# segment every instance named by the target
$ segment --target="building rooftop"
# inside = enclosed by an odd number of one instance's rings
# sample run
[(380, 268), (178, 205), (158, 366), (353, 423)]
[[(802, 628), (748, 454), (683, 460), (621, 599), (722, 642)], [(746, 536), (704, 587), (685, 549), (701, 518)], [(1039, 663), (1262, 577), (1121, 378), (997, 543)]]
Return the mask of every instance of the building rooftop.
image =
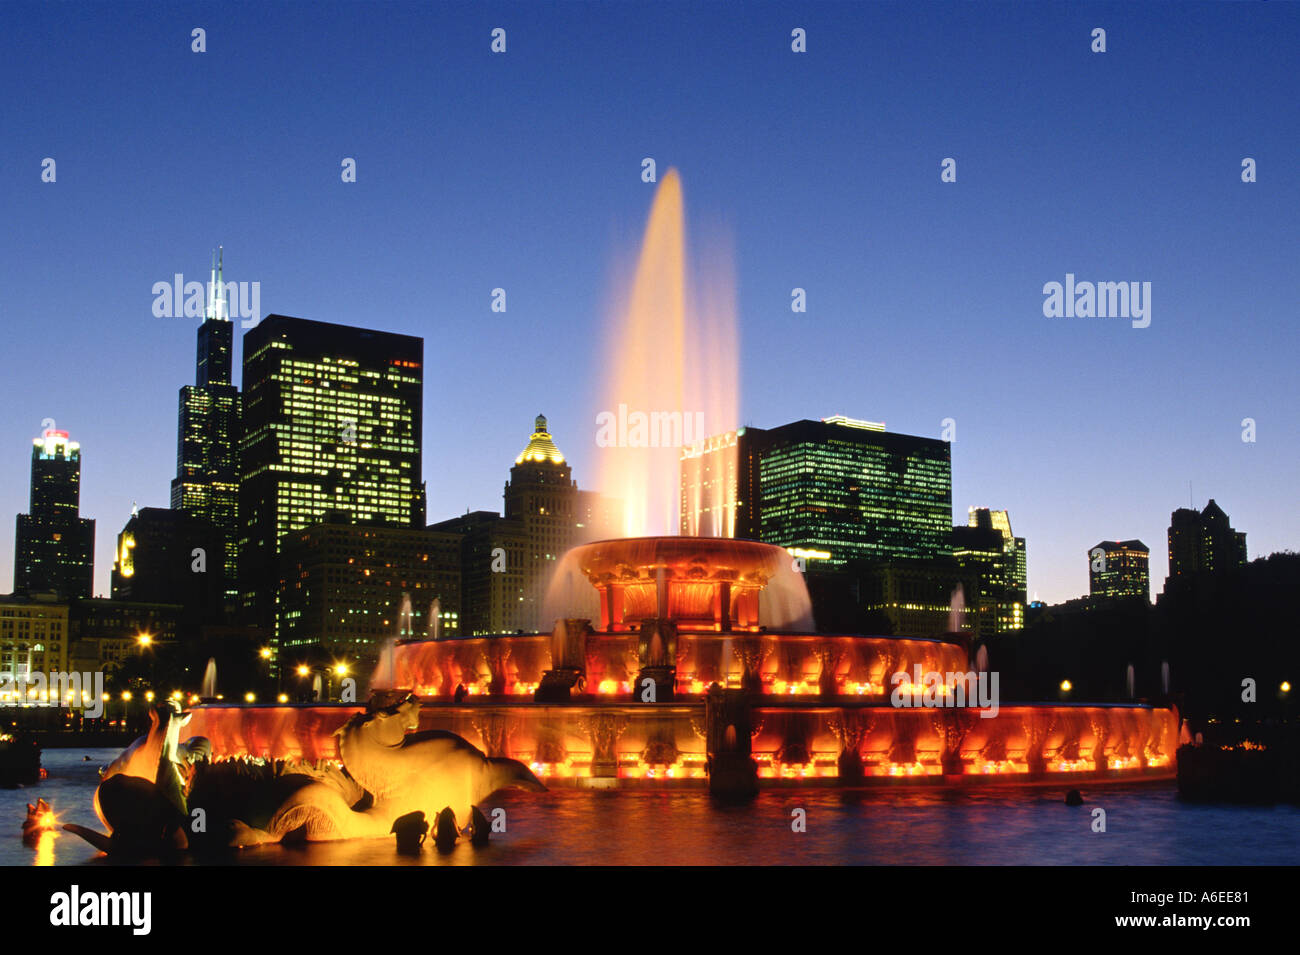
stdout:
[(527, 446), (516, 459), (515, 464), (521, 464), (527, 462), (548, 462), (554, 464), (561, 465), (565, 463), (565, 458), (553, 441), (547, 429), (547, 421), (544, 415), (539, 414), (535, 420), (535, 429)]

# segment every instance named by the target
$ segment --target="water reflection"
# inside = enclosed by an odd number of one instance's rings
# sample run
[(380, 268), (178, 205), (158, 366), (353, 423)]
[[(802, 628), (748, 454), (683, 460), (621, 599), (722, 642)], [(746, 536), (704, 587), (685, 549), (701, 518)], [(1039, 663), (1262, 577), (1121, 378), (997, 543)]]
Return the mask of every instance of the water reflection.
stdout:
[[(483, 849), (461, 843), (444, 856), (428, 844), (417, 857), (400, 856), (392, 839), (257, 848), (207, 861), (244, 865), (350, 865), (611, 864), (615, 865), (892, 864), (1293, 864), (1300, 847), (1300, 810), (1296, 807), (1207, 807), (1180, 803), (1171, 784), (1086, 790), (1084, 807), (1066, 807), (1061, 790), (989, 789), (976, 792), (846, 792), (833, 789), (764, 792), (752, 806), (716, 807), (705, 793), (553, 790), (545, 794), (501, 793), (489, 802), (506, 810), (506, 830)], [(0, 865), (108, 864), (92, 847), (68, 834), (46, 834), (35, 850), (22, 844), (19, 831), (27, 803), (43, 795), (63, 821), (95, 825), (90, 799), (98, 767), (112, 760), (115, 751), (95, 750), (91, 762), (82, 762), (83, 751), (48, 751), (45, 758), (50, 778), (31, 789), (0, 791)], [(1091, 832), (1091, 807), (1106, 808), (1108, 832)], [(807, 812), (807, 832), (792, 832), (791, 811), (799, 807)], [(205, 861), (183, 858), (184, 865)]]

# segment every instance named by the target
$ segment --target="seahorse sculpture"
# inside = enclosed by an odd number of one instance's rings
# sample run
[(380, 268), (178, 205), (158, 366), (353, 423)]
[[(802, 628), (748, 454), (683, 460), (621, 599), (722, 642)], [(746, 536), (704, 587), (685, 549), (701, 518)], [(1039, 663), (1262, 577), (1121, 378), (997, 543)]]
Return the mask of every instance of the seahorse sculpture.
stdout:
[[(411, 696), (395, 705), (351, 718), (337, 733), (342, 765), (236, 759), (208, 762), (210, 748), (198, 737), (179, 744), (178, 731), (185, 721), (178, 709), (160, 712), (158, 756), (152, 778), (128, 773), (123, 767), (136, 764), (149, 741), (141, 741), (96, 791), (96, 806), (111, 834), (107, 836), (79, 826), (65, 827), (105, 851), (140, 855), (215, 845), (242, 847), (294, 839), (315, 841), (388, 836), (396, 819), (416, 811), (432, 818), (450, 806), (458, 829), (470, 828), (474, 808), (494, 792), (512, 786), (536, 792), (546, 789), (531, 771), (516, 759), (490, 758), (456, 734), (441, 732), (410, 732), (418, 727), (419, 703)], [(192, 775), (183, 772), (189, 760), (196, 761)]]

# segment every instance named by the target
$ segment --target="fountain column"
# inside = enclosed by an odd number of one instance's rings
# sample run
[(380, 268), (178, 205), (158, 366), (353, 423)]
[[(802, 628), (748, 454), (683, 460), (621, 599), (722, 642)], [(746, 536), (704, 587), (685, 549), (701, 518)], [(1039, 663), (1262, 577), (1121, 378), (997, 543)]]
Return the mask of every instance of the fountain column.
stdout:
[(757, 765), (751, 755), (751, 717), (748, 695), (744, 690), (730, 689), (714, 684), (706, 694), (705, 731), (710, 791), (715, 796), (726, 800), (747, 801), (758, 794)]
[(671, 701), (674, 695), (677, 645), (677, 627), (673, 621), (662, 618), (643, 620), (640, 625), (638, 647), (641, 666), (632, 688), (634, 699), (642, 700), (648, 687), (646, 680), (653, 684), (655, 702)]
[(718, 608), (717, 621), (722, 632), (728, 632), (732, 629), (731, 616), (731, 581), (724, 580), (719, 583), (718, 596)]
[(574, 689), (585, 677), (587, 636), (591, 631), (590, 621), (584, 618), (557, 619), (551, 638), (551, 651), (552, 667), (544, 672), (534, 697), (537, 702), (568, 702)]

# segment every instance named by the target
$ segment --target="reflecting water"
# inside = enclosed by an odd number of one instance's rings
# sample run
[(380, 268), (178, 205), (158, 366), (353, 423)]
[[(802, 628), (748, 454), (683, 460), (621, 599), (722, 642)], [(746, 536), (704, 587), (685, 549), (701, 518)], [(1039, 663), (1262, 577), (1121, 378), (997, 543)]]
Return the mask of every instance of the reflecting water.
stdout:
[[(462, 844), (444, 857), (430, 845), (414, 860), (398, 856), (389, 840), (310, 845), (302, 848), (264, 847), (221, 858), (222, 862), (252, 865), (559, 864), (698, 865), (791, 864), (1293, 864), (1300, 850), (1300, 807), (1207, 807), (1180, 803), (1171, 784), (1086, 790), (1084, 807), (1065, 807), (1061, 791), (1010, 789), (970, 793), (881, 792), (848, 794), (833, 790), (769, 792), (747, 807), (716, 808), (705, 793), (591, 792), (557, 790), (539, 796), (513, 792), (495, 796), (490, 805), (505, 807), (507, 828), (484, 850)], [(64, 832), (42, 854), (23, 846), (18, 832), (28, 803), (43, 795), (63, 820), (95, 826), (90, 800), (98, 767), (112, 760), (115, 750), (91, 750), (92, 762), (82, 762), (83, 751), (46, 752), (50, 779), (28, 790), (0, 791), (0, 865), (32, 865), (40, 858), (61, 866), (103, 860), (91, 846)], [(1092, 808), (1106, 809), (1107, 833), (1091, 832)], [(807, 833), (791, 832), (792, 809), (807, 810)]]

